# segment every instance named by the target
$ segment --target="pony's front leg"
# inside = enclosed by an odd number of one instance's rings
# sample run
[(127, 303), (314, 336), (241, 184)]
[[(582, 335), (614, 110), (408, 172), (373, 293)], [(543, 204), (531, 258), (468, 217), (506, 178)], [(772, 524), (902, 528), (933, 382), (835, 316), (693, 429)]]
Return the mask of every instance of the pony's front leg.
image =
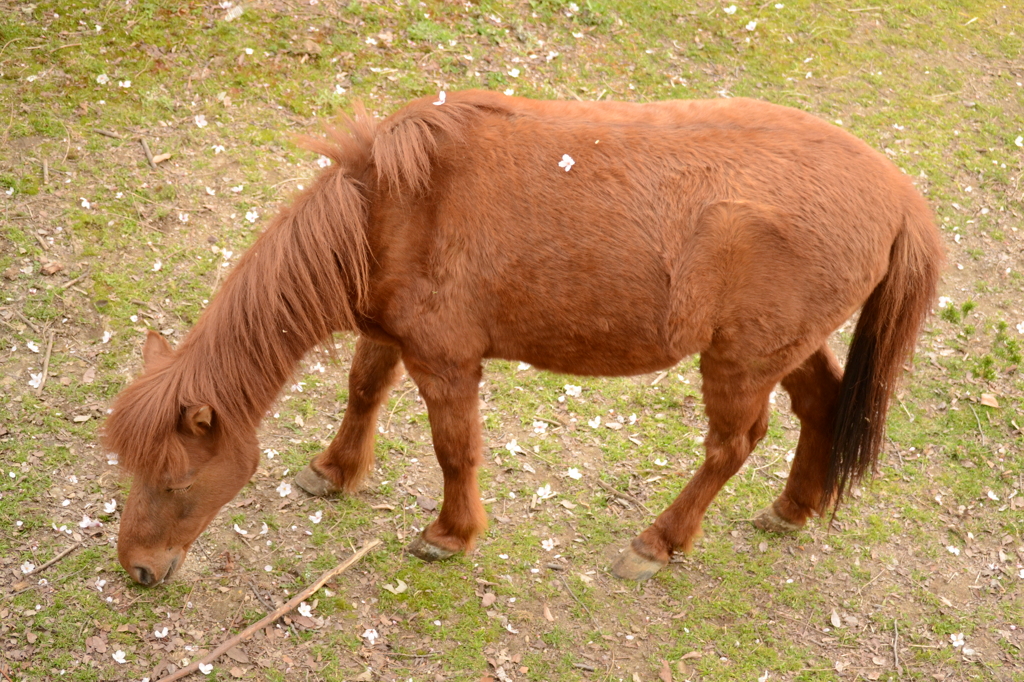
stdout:
[(365, 337), (359, 337), (349, 376), (349, 393), (346, 411), (338, 432), (326, 450), (314, 458), (295, 478), (295, 484), (312, 495), (326, 495), (341, 491), (354, 492), (373, 468), (375, 429), (379, 407), (399, 375), (400, 350), (396, 347), (378, 343)]
[(416, 383), (427, 407), (436, 457), (443, 473), (444, 495), (440, 514), (408, 548), (411, 553), (426, 561), (445, 559), (457, 553), (471, 551), (477, 535), (487, 529), (486, 513), (481, 502), (477, 480), (477, 471), (482, 459), (482, 441), (478, 390), (482, 369), (479, 361), (448, 365), (441, 371), (433, 371), (409, 358), (404, 358), (407, 370)]

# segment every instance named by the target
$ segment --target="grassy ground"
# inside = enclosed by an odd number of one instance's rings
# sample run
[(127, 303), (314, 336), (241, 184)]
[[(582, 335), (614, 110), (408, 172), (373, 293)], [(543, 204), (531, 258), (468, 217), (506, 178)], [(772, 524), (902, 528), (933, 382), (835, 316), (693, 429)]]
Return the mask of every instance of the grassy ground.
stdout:
[[(111, 680), (153, 678), (200, 655), (301, 588), (367, 537), (381, 537), (386, 546), (319, 593), (310, 617), (295, 614), (220, 660), (209, 679), (554, 680), (1024, 680), (1024, 464), (1021, 459), (1022, 236), (1024, 141), (1024, 11), (1018, 3), (907, 0), (895, 3), (786, 2), (732, 5), (624, 0), (448, 3), (256, 1), (235, 8), (211, 3), (63, 2), (3, 3), (0, 13), (0, 273), (0, 590), (0, 670), (7, 679)], [(696, 364), (688, 360), (664, 377), (584, 381), (492, 361), (482, 391), (488, 462), (481, 479), (493, 525), (475, 555), (429, 566), (400, 554), (410, 535), (430, 521), (441, 490), (424, 411), (407, 379), (395, 390), (381, 419), (377, 470), (364, 494), (330, 502), (276, 490), (330, 438), (338, 424), (352, 339), (339, 337), (340, 358), (309, 357), (260, 435), (268, 454), (254, 480), (210, 527), (173, 583), (149, 592), (131, 585), (115, 559), (116, 521), (129, 487), (95, 444), (103, 409), (139, 368), (142, 332), (151, 327), (178, 341), (275, 207), (316, 172), (316, 162), (289, 140), (358, 98), (383, 115), (412, 96), (478, 86), (535, 97), (632, 100), (750, 95), (810, 111), (865, 138), (915, 178), (937, 213), (950, 254), (941, 307), (921, 340), (914, 375), (899, 392), (880, 476), (852, 498), (830, 530), (822, 522), (791, 538), (755, 532), (747, 521), (780, 492), (798, 431), (780, 392), (769, 436), (712, 506), (697, 550), (641, 586), (616, 581), (605, 571), (611, 558), (676, 494), (700, 461), (703, 420)], [(139, 139), (168, 159), (151, 168)], [(42, 572), (24, 575), (72, 546), (76, 549)], [(597, 416), (623, 428), (589, 427)], [(83, 514), (104, 525), (80, 528)], [(558, 495), (534, 499), (544, 484)]]

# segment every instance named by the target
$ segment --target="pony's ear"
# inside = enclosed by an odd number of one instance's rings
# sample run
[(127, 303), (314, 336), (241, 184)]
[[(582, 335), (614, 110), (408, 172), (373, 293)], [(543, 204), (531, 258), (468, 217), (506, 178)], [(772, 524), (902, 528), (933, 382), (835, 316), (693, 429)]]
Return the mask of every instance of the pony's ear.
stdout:
[(155, 361), (170, 356), (173, 352), (170, 346), (164, 338), (160, 334), (153, 330), (149, 330), (142, 351), (144, 361), (144, 365), (149, 366)]
[(212, 408), (208, 405), (194, 406), (186, 408), (183, 420), (183, 425), (185, 429), (194, 435), (199, 436), (207, 435), (212, 427), (213, 413)]

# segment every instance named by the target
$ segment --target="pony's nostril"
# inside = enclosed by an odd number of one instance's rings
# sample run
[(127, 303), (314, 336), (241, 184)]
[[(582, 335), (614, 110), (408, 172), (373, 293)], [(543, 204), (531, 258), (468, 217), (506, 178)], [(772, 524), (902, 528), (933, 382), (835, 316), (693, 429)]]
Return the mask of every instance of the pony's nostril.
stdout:
[(162, 580), (162, 581), (166, 581), (173, 573), (177, 567), (179, 562), (179, 557), (175, 557), (169, 566), (167, 571)]
[(141, 584), (148, 587), (154, 585), (156, 582), (156, 578), (153, 572), (146, 568), (141, 566), (135, 566), (136, 576), (137, 581)]

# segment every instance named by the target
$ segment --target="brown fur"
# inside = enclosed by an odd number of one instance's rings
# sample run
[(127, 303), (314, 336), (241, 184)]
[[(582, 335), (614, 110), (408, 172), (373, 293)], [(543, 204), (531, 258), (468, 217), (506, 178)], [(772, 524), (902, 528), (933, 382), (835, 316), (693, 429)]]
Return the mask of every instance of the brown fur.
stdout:
[[(477, 390), (483, 358), (522, 360), (552, 371), (592, 375), (628, 375), (663, 369), (699, 351), (709, 425), (706, 461), (677, 500), (633, 544), (639, 554), (659, 561), (692, 544), (707, 506), (767, 430), (769, 393), (779, 381), (791, 393), (802, 430), (792, 474), (774, 509), (788, 522), (800, 526), (876, 460), (889, 396), (932, 300), (942, 254), (928, 209), (907, 178), (880, 155), (845, 132), (802, 112), (748, 100), (684, 101), (646, 104), (539, 102), (474, 91), (451, 94), (440, 107), (424, 97), (376, 125), (361, 110), (344, 130), (305, 144), (334, 162), (276, 218), (245, 256), (177, 352), (157, 338), (148, 340), (145, 373), (120, 396), (106, 425), (106, 442), (136, 479), (122, 521), (119, 549), (126, 570), (152, 584), (167, 576), (211, 517), (245, 482), (259, 459), (254, 430), (304, 353), (340, 329), (361, 335), (350, 377), (350, 404), (336, 439), (310, 465), (336, 489), (354, 490), (371, 468), (376, 413), (402, 361), (427, 403), (435, 448), (445, 479), (444, 505), (423, 539), (443, 550), (467, 550), (487, 522), (475, 483), (481, 452)], [(826, 344), (827, 336), (863, 305), (846, 380)], [(566, 152), (577, 162), (568, 173), (557, 165)]]

